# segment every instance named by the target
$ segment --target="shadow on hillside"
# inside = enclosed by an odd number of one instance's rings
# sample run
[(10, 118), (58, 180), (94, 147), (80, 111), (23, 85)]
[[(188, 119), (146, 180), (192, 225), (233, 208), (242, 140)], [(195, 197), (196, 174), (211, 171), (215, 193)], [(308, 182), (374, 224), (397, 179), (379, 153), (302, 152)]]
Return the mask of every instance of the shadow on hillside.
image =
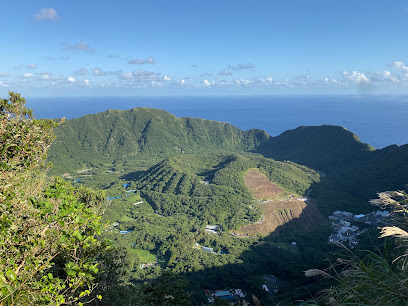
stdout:
[(230, 154), (222, 161), (216, 165), (212, 167), (212, 169), (198, 173), (196, 174), (199, 176), (204, 176), (205, 178), (205, 180), (212, 181), (216, 172), (224, 168), (229, 164), (235, 159), (233, 154)]
[[(327, 253), (334, 250), (333, 246), (328, 244), (327, 239), (330, 234), (330, 230), (327, 224), (319, 217), (317, 223), (305, 228), (300, 225), (305, 223), (294, 219), (285, 224), (278, 227), (275, 232), (261, 239), (258, 244), (251, 247), (239, 256), (243, 263), (231, 263), (218, 267), (209, 268), (196, 272), (187, 273), (187, 278), (193, 291), (204, 293), (205, 289), (215, 290), (239, 288), (258, 297), (262, 305), (274, 305), (277, 298), (286, 305), (285, 297), (291, 300), (312, 298), (321, 288), (314, 284), (314, 280), (304, 277), (303, 271), (312, 268), (325, 268), (328, 264), (324, 260)], [(275, 276), (280, 280), (279, 291), (275, 297), (272, 293), (274, 288), (270, 287), (270, 293), (265, 292), (261, 286), (269, 281), (262, 276)], [(203, 294), (199, 294), (193, 298), (196, 303), (204, 298)], [(304, 210), (302, 214), (308, 215), (311, 208), (309, 204)], [(214, 256), (226, 256), (222, 255), (209, 255)], [(246, 301), (252, 303), (250, 299)]]
[[(305, 207), (298, 219), (294, 219), (278, 227), (273, 233), (260, 239), (258, 243), (245, 251), (239, 256), (240, 263), (228, 263), (222, 266), (207, 268), (200, 271), (186, 273), (190, 286), (190, 290), (199, 293), (193, 297), (195, 302), (199, 305), (205, 301), (204, 290), (218, 290), (239, 288), (258, 297), (263, 305), (274, 305), (277, 298), (285, 305), (291, 300), (302, 299), (309, 299), (322, 289), (316, 281), (304, 277), (304, 271), (311, 268), (326, 268), (328, 264), (325, 260), (327, 253), (334, 251), (335, 247), (327, 242), (331, 231), (329, 223), (325, 218), (319, 217), (314, 222), (310, 220), (302, 220), (316, 214), (316, 210), (312, 203)], [(262, 284), (268, 284), (268, 280), (263, 277), (272, 275), (279, 279), (279, 291), (275, 296), (272, 292), (274, 288), (270, 286), (270, 293), (265, 292), (262, 288)], [(227, 256), (225, 255), (209, 254), (209, 256)], [(246, 298), (247, 302), (252, 303), (251, 299)], [(248, 239), (246, 238), (231, 238), (235, 239)], [(230, 235), (226, 232), (221, 235)]]
[(145, 171), (133, 171), (135, 172), (130, 172), (125, 174), (118, 178), (120, 178), (121, 179), (130, 181), (131, 180), (135, 180), (139, 178), (144, 172), (145, 174)]

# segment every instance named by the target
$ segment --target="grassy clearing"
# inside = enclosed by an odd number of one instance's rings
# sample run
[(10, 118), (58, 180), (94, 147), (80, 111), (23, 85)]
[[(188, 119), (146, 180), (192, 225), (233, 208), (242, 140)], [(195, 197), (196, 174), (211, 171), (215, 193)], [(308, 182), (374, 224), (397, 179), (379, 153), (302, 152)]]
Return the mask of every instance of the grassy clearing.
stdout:
[(149, 251), (145, 250), (137, 249), (131, 249), (130, 252), (131, 253), (139, 255), (141, 257), (142, 263), (146, 263), (151, 262), (156, 260), (156, 256)]

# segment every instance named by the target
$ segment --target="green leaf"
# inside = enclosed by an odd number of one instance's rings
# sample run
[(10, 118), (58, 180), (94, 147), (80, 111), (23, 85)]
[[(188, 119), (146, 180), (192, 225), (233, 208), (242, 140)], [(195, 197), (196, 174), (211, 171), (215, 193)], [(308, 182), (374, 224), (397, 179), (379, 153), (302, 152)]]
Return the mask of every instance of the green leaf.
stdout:
[(8, 269), (6, 273), (6, 276), (9, 280), (13, 282), (17, 280), (17, 277), (15, 273), (12, 269)]

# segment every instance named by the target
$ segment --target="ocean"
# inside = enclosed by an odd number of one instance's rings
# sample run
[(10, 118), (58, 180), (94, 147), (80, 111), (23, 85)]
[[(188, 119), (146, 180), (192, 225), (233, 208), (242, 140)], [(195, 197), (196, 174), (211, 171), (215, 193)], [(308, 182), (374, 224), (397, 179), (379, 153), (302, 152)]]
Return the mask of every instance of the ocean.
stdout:
[(393, 144), (402, 145), (408, 143), (408, 96), (379, 95), (375, 96), (347, 95), (328, 96), (296, 95), (285, 95), (283, 96), (193, 96), (171, 97), (39, 97), (27, 98), (27, 106), (33, 109), (37, 118), (60, 118), (64, 116), (68, 119), (76, 118), (89, 114), (97, 113), (110, 109), (130, 109), (136, 107), (145, 107), (163, 109), (179, 117), (193, 117), (219, 121), (228, 122), (244, 130), (255, 128), (265, 130), (270, 136), (275, 136), (287, 130), (302, 126), (321, 125), (326, 124), (343, 126), (357, 135), (362, 142), (368, 143), (376, 148), (382, 148)]

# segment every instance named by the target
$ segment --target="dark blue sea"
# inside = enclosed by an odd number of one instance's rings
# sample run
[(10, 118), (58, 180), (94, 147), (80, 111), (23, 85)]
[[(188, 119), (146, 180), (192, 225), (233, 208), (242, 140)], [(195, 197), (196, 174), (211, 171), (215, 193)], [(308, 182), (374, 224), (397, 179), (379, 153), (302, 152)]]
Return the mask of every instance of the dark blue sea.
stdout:
[(28, 107), (32, 108), (37, 118), (60, 118), (64, 116), (69, 119), (100, 112), (110, 109), (130, 109), (136, 107), (145, 107), (163, 109), (179, 117), (194, 117), (226, 122), (230, 123), (244, 130), (255, 128), (262, 129), (272, 136), (278, 135), (286, 130), (295, 128), (302, 125), (321, 125), (326, 124), (343, 126), (358, 135), (361, 141), (368, 143), (377, 148), (382, 148), (389, 145), (396, 144), (400, 145), (408, 143), (408, 96), (397, 96), (385, 95), (371, 96), (349, 95), (327, 96), (315, 96), (288, 95), (284, 96), (220, 96), (168, 97), (48, 97), (41, 98), (37, 97), (28, 98)]

